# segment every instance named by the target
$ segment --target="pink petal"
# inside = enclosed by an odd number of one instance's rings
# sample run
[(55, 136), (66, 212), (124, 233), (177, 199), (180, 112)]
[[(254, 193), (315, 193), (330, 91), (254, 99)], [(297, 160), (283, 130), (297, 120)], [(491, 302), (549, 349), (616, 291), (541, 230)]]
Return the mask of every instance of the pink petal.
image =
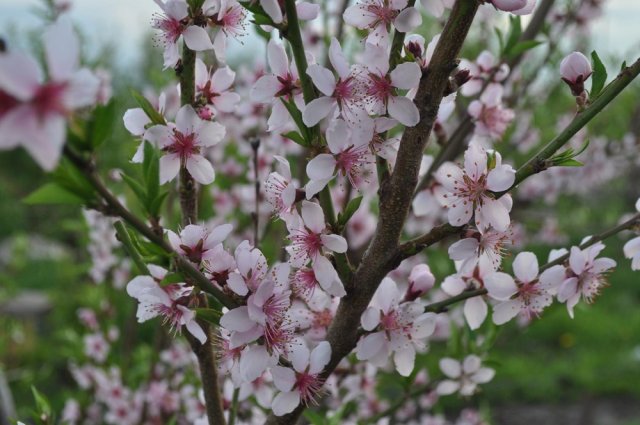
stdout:
[(317, 203), (306, 201), (302, 201), (301, 213), (305, 226), (315, 233), (320, 233), (325, 230), (326, 226), (324, 214), (321, 207)]
[(508, 209), (498, 200), (489, 198), (485, 198), (482, 206), (480, 209), (481, 215), (480, 224), (486, 227), (487, 223), (495, 229), (502, 232), (507, 230), (510, 224), (510, 219)]
[(38, 63), (30, 56), (17, 52), (0, 53), (0, 89), (19, 100), (24, 101), (31, 100), (43, 79), (42, 72)]
[(393, 86), (402, 89), (411, 89), (418, 86), (421, 78), (422, 72), (419, 65), (414, 62), (407, 62), (399, 65), (390, 73), (391, 82)]
[(310, 357), (310, 353), (308, 348), (305, 343), (301, 343), (293, 346), (287, 357), (291, 362), (294, 369), (298, 372), (304, 372), (309, 365)]
[(342, 51), (339, 41), (334, 37), (332, 37), (330, 46), (329, 51), (329, 58), (331, 63), (338, 74), (340, 78), (345, 79), (349, 76), (350, 72), (350, 68), (346, 59)]
[(393, 96), (389, 98), (388, 107), (389, 115), (406, 126), (411, 127), (415, 126), (420, 121), (420, 115), (418, 110), (413, 101), (403, 96)]
[(317, 345), (311, 353), (309, 365), (309, 373), (314, 374), (320, 373), (329, 362), (331, 358), (331, 354), (332, 352), (330, 344), (326, 341), (322, 341)]
[(406, 33), (412, 31), (419, 26), (422, 22), (422, 17), (419, 11), (414, 7), (408, 7), (401, 11), (398, 15), (393, 22), (396, 29), (400, 32)]
[(186, 164), (186, 168), (194, 179), (201, 184), (206, 185), (212, 183), (215, 179), (215, 172), (209, 160), (201, 155), (192, 155), (187, 159)]
[(260, 4), (269, 17), (272, 19), (275, 24), (280, 24), (283, 20), (282, 12), (279, 4), (277, 0), (260, 0)]
[(499, 300), (505, 300), (509, 298), (517, 292), (517, 287), (512, 277), (506, 273), (500, 272), (494, 272), (484, 277), (484, 284), (490, 297)]
[(180, 169), (180, 159), (177, 155), (173, 154), (169, 154), (161, 157), (159, 163), (160, 184), (164, 184), (176, 177)]
[(346, 239), (339, 235), (331, 234), (325, 235), (321, 235), (321, 240), (324, 247), (333, 252), (338, 253), (342, 253), (346, 252), (348, 248)]
[(203, 344), (207, 341), (207, 337), (205, 333), (199, 324), (194, 320), (191, 320), (187, 322), (185, 326), (190, 333)]
[(304, 124), (310, 127), (314, 126), (322, 119), (334, 111), (335, 107), (337, 107), (337, 101), (331, 97), (325, 96), (315, 99), (308, 104), (307, 104), (303, 112), (303, 120)]
[(472, 330), (478, 329), (484, 321), (486, 317), (488, 312), (488, 308), (486, 304), (481, 297), (475, 297), (466, 300), (464, 305), (463, 312), (469, 326)]
[(145, 126), (151, 122), (145, 113), (141, 108), (133, 108), (126, 111), (123, 117), (124, 126), (130, 133), (136, 136), (140, 136), (144, 134), (145, 130)]
[(226, 130), (224, 126), (219, 123), (215, 122), (207, 121), (202, 121), (197, 124), (198, 126), (196, 130), (197, 134), (197, 139), (199, 144), (204, 147), (210, 147), (215, 145), (222, 141), (226, 134)]
[(336, 81), (333, 73), (326, 68), (316, 64), (313, 64), (308, 67), (306, 72), (312, 80), (314, 84), (323, 94), (327, 96), (331, 96), (335, 89)]
[(503, 302), (494, 307), (493, 318), (493, 322), (497, 325), (501, 325), (509, 321), (518, 315), (521, 310), (522, 306), (522, 301), (515, 299)]
[(254, 85), (251, 90), (250, 95), (252, 100), (263, 103), (267, 103), (271, 102), (274, 98), (277, 92), (280, 90), (281, 84), (275, 75), (265, 75), (260, 78)]
[(244, 332), (248, 331), (257, 324), (250, 319), (248, 313), (248, 307), (244, 306), (241, 306), (227, 312), (221, 317), (220, 321), (220, 325), (226, 329), (231, 331)]
[(45, 50), (45, 55), (47, 62), (49, 75), (52, 80), (57, 81), (66, 81), (70, 79), (77, 68), (79, 64), (79, 42), (73, 30), (71, 21), (64, 16), (55, 23), (46, 29), (43, 37)]
[(380, 309), (370, 306), (365, 310), (361, 316), (361, 325), (365, 331), (371, 331), (377, 327), (380, 321)]
[(415, 361), (415, 349), (413, 345), (408, 345), (396, 351), (394, 357), (394, 362), (397, 370), (400, 375), (406, 377), (410, 375), (413, 370)]
[(209, 35), (205, 29), (198, 26), (192, 25), (185, 29), (183, 33), (185, 43), (189, 49), (196, 51), (200, 51), (213, 50), (214, 47), (212, 43)]
[(297, 2), (296, 9), (298, 16), (299, 20), (307, 20), (307, 21), (316, 19), (319, 14), (320, 9), (320, 5), (303, 1), (301, 2)]
[(289, 392), (282, 392), (277, 395), (273, 400), (271, 408), (275, 416), (282, 416), (291, 412), (299, 405), (300, 401), (300, 394), (296, 391)]
[(295, 373), (292, 369), (280, 366), (275, 366), (271, 368), (271, 373), (275, 387), (281, 391), (286, 392), (290, 391), (293, 387), (295, 383)]
[(516, 257), (513, 263), (513, 270), (515, 275), (521, 283), (526, 283), (533, 282), (537, 278), (538, 274), (538, 262), (537, 258), (533, 253), (529, 252), (520, 252)]
[(439, 362), (439, 366), (442, 372), (448, 377), (454, 379), (460, 377), (462, 370), (460, 362), (459, 362), (454, 359), (450, 358), (442, 358)]
[(479, 242), (476, 238), (467, 238), (456, 242), (449, 247), (448, 252), (450, 259), (456, 261), (461, 261), (472, 257), (476, 255), (478, 250)]

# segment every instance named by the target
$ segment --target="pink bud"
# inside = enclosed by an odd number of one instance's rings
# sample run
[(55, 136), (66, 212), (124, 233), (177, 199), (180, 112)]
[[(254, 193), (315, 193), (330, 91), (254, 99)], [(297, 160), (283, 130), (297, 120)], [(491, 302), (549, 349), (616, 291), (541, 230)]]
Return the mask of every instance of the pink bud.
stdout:
[(420, 264), (415, 266), (414, 266), (409, 276), (409, 286), (404, 300), (413, 301), (434, 287), (435, 278), (427, 264)]
[(492, 0), (491, 3), (498, 9), (509, 12), (516, 11), (523, 8), (527, 5), (527, 0)]
[(560, 64), (560, 72), (562, 80), (566, 82), (571, 89), (574, 96), (580, 96), (584, 90), (584, 82), (591, 76), (592, 72), (590, 61), (581, 52), (573, 52), (565, 57)]

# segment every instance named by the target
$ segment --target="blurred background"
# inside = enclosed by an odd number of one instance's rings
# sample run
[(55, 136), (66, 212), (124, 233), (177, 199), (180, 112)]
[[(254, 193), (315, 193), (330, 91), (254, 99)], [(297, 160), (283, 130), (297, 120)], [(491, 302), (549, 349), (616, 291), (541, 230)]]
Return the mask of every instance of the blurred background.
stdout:
[[(69, 368), (87, 357), (86, 325), (78, 317), (87, 306), (110, 324), (103, 329), (122, 333), (110, 354), (122, 365), (123, 380), (135, 381), (145, 374), (153, 348), (138, 342), (153, 340), (153, 327), (130, 320), (136, 304), (116, 285), (101, 284), (95, 262), (96, 252), (90, 250), (100, 223), (74, 205), (30, 206), (21, 200), (46, 181), (46, 177), (22, 150), (0, 153), (0, 371), (19, 417), (27, 418), (33, 409), (32, 384), (48, 397), (53, 409), (61, 412), (70, 396), (82, 401), (91, 395), (83, 394)], [(455, 412), (466, 406), (476, 407), (494, 423), (508, 425), (535, 424), (640, 425), (640, 274), (632, 272), (620, 249), (628, 235), (608, 241), (605, 254), (618, 262), (617, 270), (609, 276), (611, 284), (593, 306), (578, 308), (576, 321), (569, 318), (563, 305), (554, 305), (541, 320), (524, 327), (513, 324), (505, 327), (496, 338), (489, 364), (497, 370), (496, 378), (471, 400), (445, 400), (442, 413)], [(612, 155), (609, 164), (597, 164), (587, 170), (566, 172), (577, 188), (556, 199), (533, 198), (526, 201), (527, 210), (515, 213), (524, 246), (545, 258), (549, 249), (574, 245), (588, 232), (608, 228), (632, 210), (640, 191), (638, 164), (638, 136), (640, 132), (640, 89), (637, 83), (590, 125), (589, 136), (592, 142), (583, 161), (596, 160), (600, 148)], [(172, 70), (162, 71), (161, 53), (153, 46), (150, 21), (158, 9), (152, 0), (75, 0), (69, 11), (82, 36), (85, 62), (110, 73), (115, 107), (111, 139), (101, 150), (102, 167), (125, 167), (135, 147), (120, 122), (123, 111), (134, 106), (128, 91), (131, 86), (141, 91), (163, 89), (173, 80)], [(571, 32), (567, 37), (583, 46), (585, 53), (596, 48), (613, 76), (623, 60), (634, 61), (640, 52), (640, 2), (633, 0), (602, 1), (602, 11), (586, 32)], [(10, 47), (37, 51), (41, 28), (47, 19), (39, 0), (1, 0), (0, 5), (0, 35)], [(572, 100), (554, 84), (545, 103), (529, 103), (535, 127), (543, 143), (556, 133), (564, 114), (572, 109)], [(251, 69), (263, 50), (263, 40), (251, 33), (231, 50), (231, 66)], [(429, 254), (429, 264), (440, 280), (453, 271), (444, 248)], [(127, 266), (105, 260), (104, 271), (112, 281), (126, 282)], [(398, 378), (388, 378), (380, 391), (391, 396), (404, 383)], [(486, 46), (469, 42), (464, 56), (472, 60)], [(621, 159), (614, 155), (625, 143), (637, 157)], [(597, 180), (604, 167), (617, 167), (615, 160), (622, 166), (608, 177)], [(426, 35), (436, 34), (427, 18), (423, 27)], [(437, 372), (436, 364), (427, 355), (421, 361)], [(525, 156), (514, 149), (515, 164), (521, 164)], [(102, 237), (113, 237), (107, 225)], [(590, 175), (595, 181), (580, 189)], [(446, 348), (432, 347), (436, 354)]]

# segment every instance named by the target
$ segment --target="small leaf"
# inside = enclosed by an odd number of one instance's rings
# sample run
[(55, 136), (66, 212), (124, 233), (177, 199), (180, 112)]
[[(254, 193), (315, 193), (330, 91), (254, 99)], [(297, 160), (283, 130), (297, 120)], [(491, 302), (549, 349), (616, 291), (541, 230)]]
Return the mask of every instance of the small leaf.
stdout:
[(526, 40), (528, 41), (519, 42), (513, 47), (509, 53), (510, 57), (516, 57), (525, 52), (538, 46), (543, 43), (543, 41), (535, 40)]
[(146, 200), (149, 202), (144, 206), (150, 211), (150, 203), (154, 201), (157, 197), (159, 192), (159, 159), (157, 151), (147, 140), (144, 146), (143, 172), (147, 195)]
[(31, 386), (31, 390), (36, 404), (37, 414), (41, 417), (44, 415), (49, 420), (51, 416), (51, 409), (50, 405), (48, 401), (35, 387), (36, 386)]
[(134, 193), (143, 205), (146, 204), (147, 197), (145, 189), (140, 183), (133, 178), (125, 174), (126, 173), (121, 173), (121, 176), (129, 188), (131, 188)]
[(511, 24), (509, 33), (503, 51), (503, 55), (508, 56), (510, 55), (513, 48), (517, 45), (522, 33), (522, 28), (520, 16), (512, 16), (510, 19)]
[(554, 161), (553, 165), (556, 166), (575, 167), (579, 167), (585, 165), (582, 163), (572, 158), (567, 158), (569, 159), (565, 159), (558, 161)]
[(304, 416), (311, 424), (312, 425), (327, 425), (328, 421), (325, 417), (325, 416), (317, 412), (311, 410), (307, 410), (304, 412)]
[(166, 121), (164, 117), (157, 111), (145, 97), (138, 92), (132, 89), (131, 91), (132, 95), (138, 104), (149, 118), (153, 124), (160, 125), (166, 125)]
[(340, 226), (344, 226), (358, 209), (359, 208), (363, 198), (364, 197), (360, 196), (350, 200), (345, 209), (341, 214), (340, 212), (338, 219), (338, 223)]
[(592, 87), (591, 85), (590, 97), (593, 101), (600, 93), (604, 86), (606, 82), (607, 76), (607, 72), (605, 67), (595, 50), (591, 54), (593, 64)]
[(151, 201), (149, 205), (148, 212), (152, 217), (157, 217), (159, 214), (160, 209), (162, 205), (169, 193), (168, 191), (163, 191), (165, 192), (160, 193), (156, 198)]
[(208, 308), (197, 308), (195, 309), (197, 317), (217, 326), (219, 326), (219, 321), (222, 316), (222, 312), (218, 311)]
[(112, 132), (115, 116), (115, 102), (111, 101), (106, 105), (100, 105), (96, 107), (88, 124), (88, 129), (87, 133), (90, 137), (90, 143), (93, 148), (97, 148), (112, 137)]
[(288, 139), (293, 141), (298, 144), (302, 146), (308, 147), (309, 145), (300, 133), (299, 133), (295, 131), (292, 131), (282, 134), (282, 136)]
[(501, 30), (496, 27), (494, 29), (498, 39), (499, 47), (499, 51), (502, 52), (503, 52), (504, 48), (504, 36)]
[(169, 273), (161, 280), (160, 285), (164, 286), (167, 285), (177, 283), (181, 283), (185, 282), (184, 276), (178, 273)]
[(281, 98), (282, 103), (284, 104), (292, 118), (296, 124), (307, 145), (304, 146), (311, 146), (310, 137), (308, 129), (304, 123), (302, 118), (302, 114), (293, 101), (286, 101), (285, 99)]
[(36, 190), (23, 199), (23, 202), (30, 205), (49, 204), (60, 204), (81, 205), (85, 204), (85, 200), (82, 197), (78, 196), (56, 183), (47, 183)]

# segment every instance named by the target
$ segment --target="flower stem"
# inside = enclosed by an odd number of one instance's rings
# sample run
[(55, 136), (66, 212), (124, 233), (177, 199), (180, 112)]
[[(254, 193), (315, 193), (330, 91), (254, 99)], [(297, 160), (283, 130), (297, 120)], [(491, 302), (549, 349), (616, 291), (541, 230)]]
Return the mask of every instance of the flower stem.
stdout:
[[(195, 181), (188, 171), (183, 162), (180, 169), (180, 187), (179, 191), (182, 214), (182, 222), (184, 226), (197, 222), (197, 187)], [(179, 76), (181, 95), (181, 105), (193, 105), (195, 98), (195, 67), (196, 53), (188, 48), (184, 42), (181, 66)]]

